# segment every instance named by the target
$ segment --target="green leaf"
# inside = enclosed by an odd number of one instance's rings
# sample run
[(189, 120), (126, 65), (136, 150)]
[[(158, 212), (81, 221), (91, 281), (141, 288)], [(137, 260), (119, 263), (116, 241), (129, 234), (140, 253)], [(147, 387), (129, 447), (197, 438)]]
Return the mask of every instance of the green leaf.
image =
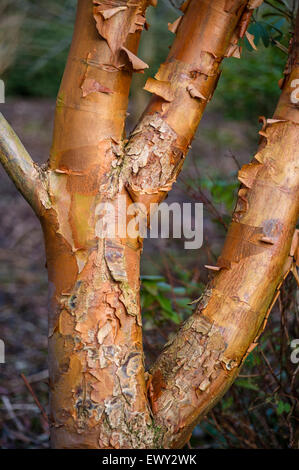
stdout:
[(181, 322), (181, 318), (179, 314), (175, 312), (172, 308), (171, 301), (167, 298), (161, 295), (157, 295), (157, 299), (163, 311), (162, 313), (164, 317), (169, 319), (176, 324), (180, 324)]
[(235, 383), (237, 386), (245, 388), (250, 390), (259, 391), (259, 387), (251, 381), (248, 379), (237, 379)]
[(144, 281), (142, 284), (143, 288), (147, 290), (152, 296), (156, 297), (158, 294), (158, 288), (156, 283)]
[(157, 285), (160, 291), (165, 292), (171, 292), (172, 288), (171, 288), (170, 284), (169, 284), (165, 282), (159, 282)]
[(151, 275), (142, 275), (141, 278), (142, 281), (157, 282), (161, 282), (165, 281), (165, 278), (163, 276)]
[(223, 399), (221, 403), (222, 409), (224, 411), (228, 410), (233, 404), (233, 398), (234, 397), (230, 396), (226, 399)]
[(170, 313), (170, 314), (174, 313), (171, 305), (171, 301), (167, 298), (161, 295), (159, 295), (158, 294), (157, 299), (160, 305), (164, 311)]
[(258, 39), (258, 40), (261, 38), (265, 47), (268, 47), (270, 44), (270, 40), (269, 33), (267, 29), (266, 25), (261, 22), (257, 22), (253, 25), (255, 26), (253, 35), (254, 34)]
[(191, 301), (191, 299), (189, 298), (176, 298), (176, 304), (180, 307), (184, 309), (188, 309), (186, 310), (191, 311), (193, 310), (193, 305), (190, 305)]
[(287, 413), (289, 412), (291, 408), (290, 404), (281, 400), (277, 403), (276, 411), (278, 415), (282, 415), (284, 412)]
[(152, 305), (155, 301), (155, 298), (149, 293), (145, 291), (141, 291), (141, 305), (142, 309), (145, 309)]
[(175, 287), (173, 290), (173, 292), (177, 295), (182, 295), (186, 294), (187, 289), (186, 288), (182, 286), (177, 286), (179, 287)]

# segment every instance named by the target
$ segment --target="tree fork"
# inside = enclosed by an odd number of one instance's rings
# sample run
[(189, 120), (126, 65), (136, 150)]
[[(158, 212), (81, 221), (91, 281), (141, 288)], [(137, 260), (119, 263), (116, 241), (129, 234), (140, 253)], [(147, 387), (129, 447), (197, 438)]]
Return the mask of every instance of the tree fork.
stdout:
[[(131, 198), (122, 183), (121, 170), (123, 163), (124, 125), (132, 72), (142, 70), (147, 66), (136, 55), (141, 30), (145, 22), (144, 14), (148, 1), (125, 1), (115, 10), (108, 1), (79, 0), (73, 40), (57, 101), (53, 141), (48, 174), (49, 191), (54, 207), (42, 221), (45, 236), (47, 261), (52, 300), (49, 319), (49, 360), (51, 387), (50, 399), (52, 427), (51, 434), (53, 447), (122, 448), (162, 447), (163, 428), (155, 426), (147, 397), (143, 360), (142, 337), (139, 292), (139, 268), (141, 244), (139, 238), (131, 239), (126, 236), (103, 240), (98, 234), (99, 210), (106, 202), (113, 203), (118, 209), (118, 195), (122, 194), (130, 205)], [(238, 20), (247, 3), (243, 1), (225, 2), (216, 1), (219, 8), (234, 10), (223, 14), (227, 22), (219, 31), (217, 43), (234, 41)], [(194, 44), (201, 38), (201, 22), (193, 24)], [(203, 2), (207, 11), (201, 12), (216, 18), (220, 13), (208, 3)], [(187, 8), (186, 17), (198, 3), (191, 1)], [(131, 218), (127, 217), (126, 226)]]
[(154, 79), (149, 79), (145, 88), (154, 95), (128, 143), (123, 135), (132, 71), (141, 71), (148, 66), (136, 56), (140, 35), (145, 23), (145, 9), (152, 1), (79, 0), (73, 40), (57, 101), (53, 142), (48, 169), (41, 170), (33, 162), (5, 120), (1, 118), (0, 159), (9, 175), (40, 218), (44, 232), (50, 288), (49, 353), (52, 446), (58, 448), (128, 448), (183, 447), (196, 423), (217, 401), (235, 378), (247, 354), (256, 343), (285, 275), (292, 268), (295, 248), (291, 246), (298, 213), (298, 178), (296, 173), (298, 153), (298, 109), (291, 101), (292, 81), (298, 78), (298, 24), (280, 100), (274, 118), (266, 121), (261, 132), (263, 139), (254, 160), (239, 171), (241, 186), (237, 205), (223, 251), (214, 270), (215, 276), (198, 304), (196, 311), (182, 327), (179, 333), (165, 348), (148, 376), (144, 371), (139, 293), (139, 264), (141, 245), (139, 238), (117, 237), (102, 239), (99, 234), (99, 222), (108, 202), (118, 208), (118, 195), (123, 195), (128, 202), (160, 202), (170, 189), (180, 169), (203, 112), (217, 84), (221, 60), (226, 56), (239, 56), (238, 40), (244, 35), (253, 10), (261, 1), (216, 0), (212, 2), (193, 0), (185, 1), (183, 18), (170, 27), (177, 35), (170, 53)]

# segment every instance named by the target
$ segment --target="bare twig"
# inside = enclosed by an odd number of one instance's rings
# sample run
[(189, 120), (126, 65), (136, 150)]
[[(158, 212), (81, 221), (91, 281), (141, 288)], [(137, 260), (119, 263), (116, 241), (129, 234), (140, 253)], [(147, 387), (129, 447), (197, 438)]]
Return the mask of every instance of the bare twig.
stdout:
[(48, 416), (40, 403), (36, 395), (28, 381), (24, 375), (25, 374), (20, 374), (27, 388), (31, 394), (36, 404), (40, 410), (43, 417), (47, 424), (49, 424)]

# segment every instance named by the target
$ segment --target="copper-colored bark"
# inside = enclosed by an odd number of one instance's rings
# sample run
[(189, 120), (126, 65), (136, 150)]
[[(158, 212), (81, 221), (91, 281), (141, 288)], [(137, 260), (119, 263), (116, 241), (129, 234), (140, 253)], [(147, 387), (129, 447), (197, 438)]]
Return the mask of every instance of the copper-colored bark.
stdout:
[(205, 415), (221, 397), (235, 378), (247, 354), (256, 346), (259, 336), (264, 329), (267, 318), (279, 294), (279, 290), (284, 278), (292, 267), (297, 238), (292, 242), (299, 213), (299, 175), (298, 171), (299, 151), (299, 108), (291, 101), (292, 81), (299, 78), (299, 20), (298, 16), (295, 38), (287, 68), (281, 97), (272, 119), (265, 121), (260, 146), (252, 162), (241, 169), (239, 173), (241, 184), (238, 200), (222, 252), (217, 264), (219, 268), (199, 302), (195, 312), (182, 327), (178, 334), (165, 348), (152, 370), (151, 395), (156, 422), (167, 428), (163, 442), (166, 447), (179, 447), (185, 442), (197, 421)]
[[(291, 263), (290, 249), (298, 212), (298, 109), (290, 104), (291, 80), (299, 76), (296, 47), (292, 52), (280, 102), (273, 120), (266, 123), (262, 131), (263, 141), (252, 163), (242, 168), (238, 176), (242, 184), (234, 217), (214, 278), (198, 305), (197, 310), (163, 352), (149, 375), (144, 372), (139, 294), (139, 264), (141, 240), (125, 236), (101, 238), (98, 225), (107, 203), (117, 206), (120, 193), (129, 203), (133, 200), (149, 204), (163, 199), (178, 174), (205, 107), (217, 84), (220, 63), (224, 56), (239, 55), (238, 39), (244, 35), (253, 9), (261, 4), (261, 0), (189, 0), (183, 5), (184, 17), (169, 27), (177, 34), (170, 54), (154, 79), (149, 79), (145, 88), (155, 95), (127, 143), (123, 134), (132, 71), (141, 72), (148, 65), (136, 56), (140, 34), (145, 24), (144, 9), (155, 0), (79, 0), (74, 36), (57, 102), (52, 150), (48, 169), (43, 172), (35, 166), (5, 121), (1, 119), (0, 158), (7, 171), (40, 218), (44, 232), (50, 285), (49, 352), (52, 446), (58, 448), (132, 448), (179, 447), (184, 444), (198, 419), (212, 407), (234, 379), (245, 357), (263, 328), (267, 314), (278, 294), (280, 284)], [(126, 226), (129, 220), (121, 207), (118, 223)]]
[(161, 65), (154, 79), (149, 78), (145, 86), (146, 90), (153, 93), (153, 97), (128, 142), (121, 176), (134, 201), (141, 202), (149, 209), (150, 203), (162, 201), (176, 180), (206, 106), (211, 99), (221, 73), (220, 66), (224, 57), (241, 55), (238, 41), (244, 32), (244, 21), (257, 5), (263, 2), (249, 2), (242, 0), (221, 0), (205, 1), (191, 0), (185, 3), (185, 13), (178, 25), (175, 26), (176, 37), (165, 63)]
[[(147, 0), (121, 2), (121, 8), (116, 11), (112, 7), (118, 2), (79, 0), (74, 36), (64, 76), (58, 96), (49, 172), (49, 190), (53, 203), (53, 210), (43, 220), (50, 283), (53, 287), (49, 325), (49, 358), (51, 394), (52, 446), (62, 448), (81, 447), (90, 448), (147, 447), (152, 440), (152, 435), (138, 435), (137, 430), (152, 423), (146, 397), (139, 302), (139, 267), (140, 247), (138, 240), (102, 239), (98, 237), (97, 224), (101, 215), (97, 208), (118, 192), (117, 182), (107, 180), (107, 174), (122, 155), (122, 140), (132, 73), (132, 58), (136, 54)], [(124, 48), (130, 51), (130, 58)]]
[[(58, 98), (49, 172), (49, 190), (53, 203), (53, 209), (43, 221), (50, 283), (53, 287), (50, 317), (49, 347), (51, 388), (52, 446), (57, 447), (151, 447), (161, 445), (161, 435), (154, 426), (146, 396), (139, 302), (139, 267), (140, 245), (139, 240), (122, 239), (104, 240), (97, 238), (98, 203), (115, 201), (120, 192), (131, 202), (127, 192), (122, 186), (118, 168), (122, 160), (122, 137), (132, 68), (138, 71), (146, 65), (135, 56), (146, 2), (141, 0), (136, 8), (136, 2), (122, 2), (122, 8), (115, 12), (109, 8), (111, 2), (94, 2), (93, 16), (91, 1), (80, 0), (72, 46)], [(196, 21), (200, 12), (203, 19), (208, 12), (212, 19), (224, 18), (214, 48), (217, 53), (224, 40), (228, 44), (236, 27), (241, 11), (222, 14), (203, 1), (203, 11), (197, 12), (197, 2), (192, 1), (186, 14), (188, 28), (192, 26), (195, 39), (191, 47), (185, 47), (193, 61), (198, 53), (197, 44), (202, 35), (202, 21)], [(198, 109), (197, 98), (190, 98), (190, 108)], [(189, 134), (193, 134), (198, 122), (197, 118), (191, 121), (192, 128)], [(215, 86), (217, 76), (212, 74), (211, 83)], [(244, 2), (237, 1), (234, 5), (243, 8)], [(203, 59), (195, 65), (207, 67)], [(103, 13), (108, 14), (108, 19), (103, 19)], [(205, 46), (209, 40), (206, 31)]]

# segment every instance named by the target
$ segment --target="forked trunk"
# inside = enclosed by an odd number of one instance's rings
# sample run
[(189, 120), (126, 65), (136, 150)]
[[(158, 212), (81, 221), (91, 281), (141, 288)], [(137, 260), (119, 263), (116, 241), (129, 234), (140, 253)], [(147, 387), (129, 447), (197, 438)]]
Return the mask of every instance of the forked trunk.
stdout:
[[(177, 35), (167, 59), (154, 79), (148, 79), (146, 89), (154, 95), (129, 140), (125, 139), (124, 128), (132, 71), (142, 71), (147, 65), (136, 56), (140, 34), (145, 24), (145, 8), (155, 0), (79, 0), (74, 36), (57, 102), (54, 134), (49, 167), (43, 172), (35, 166), (5, 121), (1, 119), (0, 156), (6, 170), (41, 219), (44, 232), (50, 288), (49, 353), (52, 446), (56, 448), (142, 448), (181, 447), (188, 439), (196, 422), (216, 403), (235, 378), (247, 354), (255, 344), (278, 293), (280, 284), (292, 265), (296, 242), (291, 246), (298, 215), (299, 111), (290, 100), (293, 79), (299, 78), (297, 54), (298, 39), (294, 42), (280, 100), (273, 120), (267, 120), (261, 133), (263, 138), (253, 162), (240, 169), (239, 178), (242, 184), (232, 223), (212, 281), (200, 301), (196, 310), (164, 350), (149, 374), (144, 370), (139, 292), (139, 265), (142, 242), (138, 235), (128, 236), (126, 229), (135, 214), (126, 209), (133, 202), (143, 203), (143, 216), (149, 216), (150, 203), (162, 201), (178, 175), (206, 104), (211, 98), (219, 77), (221, 60), (226, 56), (239, 56), (238, 40), (244, 35), (253, 9), (261, 4), (261, 0), (219, 0), (209, 1), (189, 0), (183, 6), (183, 18), (170, 27)], [(112, 209), (109, 220), (104, 215)]]

